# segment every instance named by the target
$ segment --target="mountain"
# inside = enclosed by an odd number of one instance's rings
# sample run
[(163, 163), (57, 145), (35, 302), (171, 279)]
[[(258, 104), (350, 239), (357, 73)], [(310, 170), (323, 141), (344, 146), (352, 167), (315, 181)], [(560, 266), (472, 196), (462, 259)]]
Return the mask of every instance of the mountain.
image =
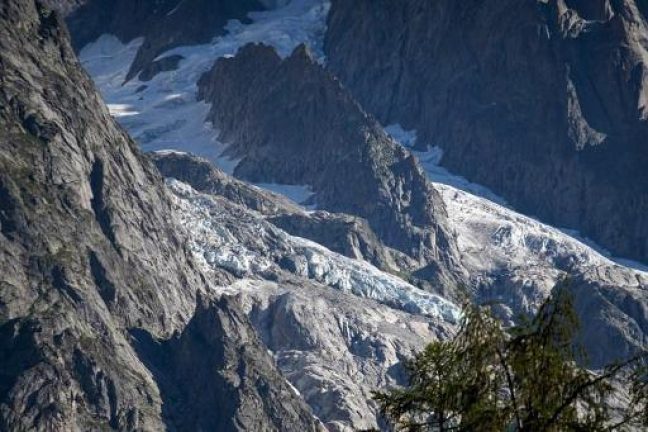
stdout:
[[(461, 3), (357, 2), (361, 17), (347, 4), (317, 0), (247, 2), (175, 0), (106, 3), (101, 0), (4, 1), (0, 6), (0, 272), (0, 430), (329, 430), (388, 429), (371, 398), (372, 391), (407, 384), (404, 361), (431, 341), (451, 337), (462, 320), (457, 298), (489, 303), (506, 326), (535, 311), (561, 277), (568, 275), (581, 326), (578, 335), (588, 354), (583, 364), (594, 370), (648, 346), (648, 273), (642, 264), (616, 258), (573, 231), (561, 230), (519, 212), (520, 204), (490, 182), (472, 183), (473, 173), (449, 166), (452, 151), (433, 139), (431, 128), (458, 124), (461, 110), (444, 119), (398, 116), (429, 96), (428, 76), (453, 70), (457, 85), (465, 84), (461, 69), (425, 63), (425, 70), (410, 69), (409, 59), (421, 60), (445, 39), (424, 39), (440, 29), (426, 26), (447, 19), (447, 32), (479, 33), (473, 20), (500, 17), (487, 34), (524, 27), (530, 4), (542, 15), (566, 4), (528, 2), (467, 9)], [(622, 4), (568, 2), (570, 8), (607, 17)], [(389, 85), (391, 63), (376, 71), (371, 58), (403, 64), (401, 77)], [(554, 152), (521, 156), (519, 163), (542, 165)], [(76, 42), (73, 51), (63, 20), (47, 8), (61, 10)], [(497, 129), (507, 116), (495, 116), (479, 127)], [(399, 100), (395, 92), (417, 83), (420, 89)], [(367, 54), (351, 36), (367, 31)], [(362, 87), (366, 76), (375, 79), (375, 95)], [(549, 188), (541, 190), (548, 201), (561, 195)], [(474, 169), (504, 175), (498, 165)], [(578, 137), (598, 135), (580, 124)], [(591, 146), (578, 150), (578, 164), (590, 163), (581, 157)], [(354, 59), (337, 50), (338, 44), (356, 54)], [(516, 154), (489, 149), (499, 159)], [(523, 42), (501, 38), (504, 48)], [(541, 69), (553, 67), (543, 57)]]
[(420, 147), (437, 146), (443, 149), (443, 166), (499, 193), (521, 212), (538, 216), (547, 223), (579, 230), (617, 255), (648, 261), (648, 224), (644, 217), (648, 204), (646, 101), (648, 77), (645, 71), (647, 9), (643, 1), (574, 0), (475, 2), (408, 0), (398, 2), (362, 0), (354, 3), (332, 0), (325, 45), (328, 66), (367, 110), (385, 124), (400, 123), (405, 129), (417, 129)]
[[(184, 56), (176, 72), (162, 73), (144, 83), (137, 80), (123, 81), (139, 47), (135, 41), (125, 46), (106, 34), (81, 50), (81, 59), (102, 90), (113, 113), (147, 151), (169, 148), (202, 154), (229, 173), (307, 204), (311, 210), (289, 210), (285, 205), (271, 206), (267, 198), (251, 197), (252, 188), (213, 170), (208, 163), (173, 153), (155, 158), (164, 175), (178, 178), (202, 192), (219, 194), (264, 214), (272, 225), (319, 243), (339, 253), (367, 261), (422, 288), (454, 299), (460, 282), (476, 300), (501, 302), (500, 315), (509, 322), (520, 314), (533, 312), (562, 275), (572, 275), (576, 280), (584, 335), (607, 334), (608, 346), (601, 346), (594, 337), (587, 337), (593, 365), (600, 365), (646, 345), (646, 296), (644, 272), (615, 261), (597, 247), (570, 232), (566, 233), (514, 211), (491, 191), (449, 173), (438, 165), (439, 149), (423, 151), (425, 138), (390, 125), (383, 133), (382, 126), (338, 79), (330, 57), (323, 63), (323, 40), (333, 27), (331, 20), (337, 13), (320, 0), (294, 0), (285, 5), (250, 15), (250, 24), (230, 24), (226, 33), (208, 44), (176, 48), (165, 54)], [(416, 236), (439, 230), (435, 248), (421, 247)], [(367, 210), (383, 202), (387, 219)], [(430, 198), (432, 213), (426, 213), (420, 199)], [(351, 150), (360, 156), (339, 160)], [(343, 220), (355, 220), (353, 227), (339, 225)], [(393, 186), (402, 181), (403, 191)], [(409, 201), (409, 193), (420, 198)], [(429, 215), (427, 222), (417, 215)]]
[(456, 279), (460, 266), (453, 239), (445, 222), (447, 216), (440, 196), (427, 179), (413, 156), (391, 139), (371, 116), (367, 115), (336, 79), (317, 63), (304, 45), (298, 46), (289, 57), (282, 60), (272, 47), (261, 45), (246, 45), (234, 57), (217, 60), (211, 70), (198, 81), (198, 97), (212, 104), (208, 119), (220, 131), (219, 140), (230, 144), (226, 154), (234, 159), (240, 159), (234, 171), (235, 176), (253, 182), (307, 185), (315, 192), (312, 198), (319, 208), (358, 216), (366, 219), (370, 227), (385, 244), (406, 254), (417, 262), (418, 266), (402, 271), (425, 271), (430, 279), (449, 285)]
[[(215, 278), (207, 282), (190, 252), (185, 234), (172, 215), (172, 200), (154, 166), (143, 158), (130, 138), (115, 124), (70, 48), (65, 27), (57, 16), (39, 3), (9, 0), (0, 5), (0, 251), (3, 278), (0, 291), (0, 430), (138, 430), (183, 429), (218, 425), (223, 430), (240, 430), (258, 427), (268, 430), (315, 430), (318, 426), (309, 409), (288, 385), (234, 300), (209, 300)], [(195, 371), (203, 371), (218, 384), (199, 387), (191, 384)], [(238, 371), (232, 378), (232, 366)]]

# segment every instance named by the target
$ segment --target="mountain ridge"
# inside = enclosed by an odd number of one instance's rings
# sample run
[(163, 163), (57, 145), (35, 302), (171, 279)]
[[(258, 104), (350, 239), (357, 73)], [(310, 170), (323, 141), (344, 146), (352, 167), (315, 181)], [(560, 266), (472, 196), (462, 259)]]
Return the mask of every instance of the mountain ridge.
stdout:
[[(163, 429), (190, 420), (191, 413), (182, 410), (182, 401), (168, 401), (169, 389), (162, 384), (170, 375), (157, 376), (143, 364), (128, 330), (141, 330), (162, 341), (184, 328), (191, 340), (191, 322), (214, 328), (221, 326), (250, 333), (249, 326), (238, 311), (236, 302), (202, 302), (195, 308), (198, 297), (207, 298), (216, 279), (208, 281), (196, 265), (183, 230), (172, 215), (172, 199), (152, 164), (141, 155), (133, 142), (116, 124), (77, 61), (61, 19), (38, 1), (7, 0), (0, 4), (0, 233), (0, 259), (3, 277), (0, 287), (0, 430), (91, 430), (106, 428), (126, 431)], [(263, 400), (252, 386), (229, 389), (229, 396), (216, 387), (201, 389), (206, 402), (222, 396), (237, 398), (236, 409), (258, 400), (265, 402), (243, 416), (268, 429), (316, 430), (320, 427), (307, 406), (290, 388), (260, 341), (254, 337), (246, 343), (253, 357), (236, 350), (237, 340), (228, 338), (226, 358), (210, 357), (202, 363), (216, 376), (225, 372), (230, 361), (244, 366), (238, 379), (245, 380), (249, 369), (252, 377), (264, 376), (276, 391), (274, 399)], [(192, 361), (201, 358), (194, 345), (186, 345), (177, 372), (190, 374)], [(213, 405), (202, 422), (230, 414)], [(242, 430), (242, 424), (228, 423), (226, 430)], [(281, 420), (271, 413), (274, 409), (285, 414)]]

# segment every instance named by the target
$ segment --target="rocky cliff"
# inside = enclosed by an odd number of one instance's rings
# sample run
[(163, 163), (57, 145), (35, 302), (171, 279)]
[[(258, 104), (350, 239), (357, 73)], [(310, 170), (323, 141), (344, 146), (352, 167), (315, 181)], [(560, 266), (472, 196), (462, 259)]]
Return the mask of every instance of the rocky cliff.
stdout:
[[(317, 426), (307, 407), (289, 387), (233, 300), (209, 300), (211, 284), (219, 281), (218, 272), (211, 272), (209, 281), (198, 268), (183, 231), (172, 212), (172, 201), (158, 173), (112, 119), (75, 57), (60, 19), (37, 1), (9, 0), (0, 3), (0, 274), (0, 430), (182, 430), (219, 425), (224, 430), (258, 429), (273, 430), (314, 430)], [(186, 386), (197, 382), (196, 370), (208, 379), (202, 387)], [(165, 355), (151, 359), (148, 354), (155, 348)], [(203, 295), (196, 308), (197, 292)]]
[(329, 67), (369, 112), (374, 113), (383, 124), (399, 123), (407, 129), (417, 129), (421, 145), (437, 145), (444, 150), (442, 164), (453, 171), (494, 189), (520, 210), (557, 225), (578, 229), (616, 254), (648, 261), (648, 222), (643, 216), (648, 209), (647, 129), (646, 7), (643, 1), (516, 0), (492, 2), (407, 0), (398, 2), (361, 0), (356, 2), (333, 0), (328, 22), (326, 51)]
[(289, 58), (282, 60), (271, 47), (251, 44), (242, 48), (234, 58), (217, 60), (212, 70), (199, 80), (199, 97), (212, 104), (209, 118), (220, 131), (220, 140), (229, 144), (228, 156), (241, 159), (234, 172), (235, 176), (254, 182), (308, 185), (315, 191), (314, 199), (319, 208), (358, 216), (366, 219), (372, 229), (385, 244), (406, 254), (418, 261), (418, 267), (428, 266), (429, 278), (445, 286), (460, 274), (460, 267), (452, 234), (447, 230), (445, 209), (438, 193), (426, 178), (414, 157), (388, 137), (378, 123), (362, 109), (336, 79), (315, 62), (305, 46), (298, 47)]
[(278, 370), (275, 363), (245, 315), (238, 300), (222, 297), (218, 301), (199, 299), (195, 313), (183, 331), (166, 340), (155, 339), (147, 332), (140, 329), (132, 330), (133, 344), (143, 363), (149, 368), (157, 382), (163, 399), (163, 414), (168, 429), (188, 431), (258, 431), (267, 430), (284, 431), (315, 430), (313, 418), (309, 410)]

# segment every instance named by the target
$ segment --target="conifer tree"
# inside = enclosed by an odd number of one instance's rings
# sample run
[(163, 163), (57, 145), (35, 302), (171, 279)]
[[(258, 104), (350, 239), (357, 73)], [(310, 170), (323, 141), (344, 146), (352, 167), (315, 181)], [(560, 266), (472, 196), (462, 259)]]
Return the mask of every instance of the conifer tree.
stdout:
[[(400, 431), (498, 431), (542, 432), (627, 430), (648, 427), (648, 414), (646, 406), (648, 395), (646, 364), (648, 357), (645, 351), (623, 362), (611, 364), (602, 371), (593, 372), (579, 366), (578, 361), (584, 358), (583, 351), (574, 343), (578, 321), (569, 293), (569, 279), (560, 281), (534, 317), (520, 320), (517, 326), (507, 329), (491, 314), (489, 306), (466, 305), (461, 327), (452, 340), (433, 342), (407, 364), (411, 382), (407, 388), (378, 393), (374, 395), (387, 419)], [(625, 410), (614, 410), (608, 402), (614, 391), (615, 383), (631, 383)]]

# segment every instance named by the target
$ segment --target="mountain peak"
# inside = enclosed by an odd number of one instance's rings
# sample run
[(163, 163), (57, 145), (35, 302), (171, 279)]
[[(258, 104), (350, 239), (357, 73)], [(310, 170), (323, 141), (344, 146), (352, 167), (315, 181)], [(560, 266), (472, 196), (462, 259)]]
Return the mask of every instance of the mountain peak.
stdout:
[(314, 56), (310, 48), (304, 43), (300, 43), (293, 51), (291, 55), (291, 57), (304, 58), (310, 61), (311, 62), (315, 62)]

